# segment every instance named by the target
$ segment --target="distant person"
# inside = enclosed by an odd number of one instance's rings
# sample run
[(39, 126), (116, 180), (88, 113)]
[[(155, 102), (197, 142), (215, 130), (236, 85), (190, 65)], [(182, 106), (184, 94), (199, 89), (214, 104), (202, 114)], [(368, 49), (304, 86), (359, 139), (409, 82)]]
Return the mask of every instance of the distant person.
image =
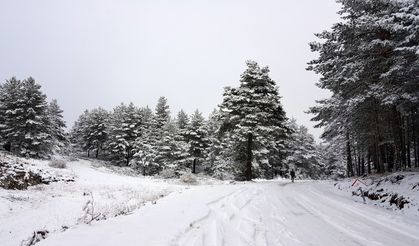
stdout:
[(291, 180), (293, 184), (294, 182), (295, 176), (295, 172), (293, 168), (290, 172)]

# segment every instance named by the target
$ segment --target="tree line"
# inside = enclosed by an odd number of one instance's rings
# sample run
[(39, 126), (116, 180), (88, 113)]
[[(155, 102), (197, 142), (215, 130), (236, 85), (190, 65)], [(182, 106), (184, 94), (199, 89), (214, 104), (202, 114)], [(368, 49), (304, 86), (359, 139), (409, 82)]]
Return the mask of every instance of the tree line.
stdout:
[[(100, 108), (85, 111), (76, 122), (70, 134), (73, 145), (91, 157), (107, 158), (119, 165), (131, 166), (138, 169), (144, 175), (164, 174), (170, 176), (176, 176), (189, 170), (194, 172), (200, 171), (221, 179), (231, 178), (248, 180), (259, 177), (272, 178), (281, 172), (286, 173), (290, 167), (299, 168), (301, 175), (320, 177), (322, 164), (318, 157), (318, 150), (314, 140), (307, 130), (288, 120), (282, 107), (277, 85), (269, 76), (267, 67), (260, 67), (256, 62), (247, 61), (247, 68), (241, 76), (240, 85), (234, 88), (229, 87), (225, 88), (222, 104), (210, 114), (207, 120), (198, 109), (190, 116), (182, 110), (175, 117), (171, 116), (169, 105), (165, 97), (160, 97), (154, 111), (147, 107), (138, 107), (133, 104), (121, 104), (110, 111)], [(308, 141), (297, 139), (298, 137), (309, 139)], [(294, 141), (300, 141), (297, 145)]]
[(145, 107), (138, 107), (132, 103), (119, 105), (110, 111), (100, 108), (85, 110), (67, 134), (61, 110), (56, 100), (49, 102), (40, 85), (31, 77), (22, 81), (13, 77), (0, 85), (0, 144), (7, 150), (17, 155), (32, 158), (49, 158), (55, 154), (63, 154), (77, 153), (88, 157), (108, 160), (116, 165), (129, 166), (136, 169), (144, 175), (161, 175), (167, 177), (175, 177), (187, 172), (203, 172), (216, 178), (249, 180), (255, 178), (271, 178), (288, 173), (289, 169), (296, 169), (300, 176), (319, 178), (327, 172), (318, 146), (306, 128), (287, 118), (280, 101), (278, 86), (269, 76), (269, 67), (260, 67), (255, 61), (248, 61), (246, 70), (241, 74), (239, 87), (225, 87), (221, 104), (206, 118), (197, 110), (190, 116), (182, 110), (173, 118), (166, 97), (160, 97), (155, 110)]
[[(373, 172), (384, 173), (419, 166), (419, 8), (418, 1), (410, 0), (404, 1), (382, 0), (371, 1), (351, 0), (340, 0), (342, 7), (340, 13), (341, 21), (328, 30), (315, 35), (321, 40), (310, 43), (311, 51), (319, 53), (319, 57), (309, 63), (308, 69), (322, 76), (317, 86), (332, 92), (331, 97), (317, 102), (309, 111), (314, 114), (313, 120), (319, 122), (317, 126), (326, 128), (322, 136), (329, 144), (330, 149), (338, 152), (345, 157), (347, 176), (362, 175)], [(338, 156), (334, 161), (343, 160)]]

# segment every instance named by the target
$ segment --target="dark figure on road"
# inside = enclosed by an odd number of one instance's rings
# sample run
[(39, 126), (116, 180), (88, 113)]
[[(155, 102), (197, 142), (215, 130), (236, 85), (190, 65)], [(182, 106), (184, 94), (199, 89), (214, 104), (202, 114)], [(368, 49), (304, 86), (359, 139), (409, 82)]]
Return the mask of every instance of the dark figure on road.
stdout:
[(293, 168), (290, 172), (291, 180), (293, 184), (294, 182), (295, 176), (295, 172)]

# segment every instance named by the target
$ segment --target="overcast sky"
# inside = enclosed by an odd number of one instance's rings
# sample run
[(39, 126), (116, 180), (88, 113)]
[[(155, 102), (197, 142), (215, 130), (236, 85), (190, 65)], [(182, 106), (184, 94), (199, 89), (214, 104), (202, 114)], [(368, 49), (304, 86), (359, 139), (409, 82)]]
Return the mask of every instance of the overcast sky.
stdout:
[(22, 79), (32, 75), (43, 87), (43, 91), (51, 98), (56, 98), (64, 111), (65, 119), (70, 126), (83, 110), (101, 106), (109, 110), (121, 102), (133, 102), (137, 105), (154, 107), (159, 96), (167, 96), (173, 114), (182, 108), (190, 114), (197, 108), (206, 115), (221, 103), (223, 86), (238, 86), (240, 75), (245, 70), (245, 60), (255, 60), (262, 66), (270, 66), (271, 77), (278, 83), (283, 104), (288, 116), (296, 118), (299, 123), (306, 125), (315, 136), (320, 136), (321, 130), (312, 128), (311, 116), (304, 113), (317, 100), (325, 97), (329, 94), (315, 87), (318, 76), (305, 70), (307, 62), (316, 56), (310, 52), (308, 42), (315, 40), (313, 33), (322, 31), (338, 21), (337, 11), (339, 7), (334, 0), (178, 0), (35, 0), (0, 0), (0, 80), (3, 81), (13, 76)]

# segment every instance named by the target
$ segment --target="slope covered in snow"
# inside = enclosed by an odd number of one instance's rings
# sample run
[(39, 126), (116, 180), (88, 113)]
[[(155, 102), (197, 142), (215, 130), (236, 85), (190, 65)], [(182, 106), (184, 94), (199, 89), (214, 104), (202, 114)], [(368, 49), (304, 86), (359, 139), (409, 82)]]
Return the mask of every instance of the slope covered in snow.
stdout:
[[(0, 244), (6, 246), (15, 246), (32, 236), (34, 231), (47, 231), (51, 234), (57, 231), (63, 231), (76, 225), (85, 223), (92, 219), (89, 209), (93, 208), (94, 218), (100, 220), (109, 219), (116, 216), (130, 213), (148, 202), (156, 200), (174, 191), (181, 191), (187, 186), (166, 183), (155, 179), (125, 175), (116, 173), (118, 167), (111, 170), (99, 164), (84, 160), (68, 162), (66, 170), (49, 167), (47, 161), (27, 160), (20, 158), (15, 158), (17, 162), (21, 163), (24, 169), (28, 169), (56, 176), (74, 177), (74, 182), (54, 182), (47, 185), (38, 185), (29, 187), (25, 190), (10, 190), (0, 189)], [(93, 206), (85, 206), (93, 201)], [(2, 159), (11, 157), (3, 156)]]

